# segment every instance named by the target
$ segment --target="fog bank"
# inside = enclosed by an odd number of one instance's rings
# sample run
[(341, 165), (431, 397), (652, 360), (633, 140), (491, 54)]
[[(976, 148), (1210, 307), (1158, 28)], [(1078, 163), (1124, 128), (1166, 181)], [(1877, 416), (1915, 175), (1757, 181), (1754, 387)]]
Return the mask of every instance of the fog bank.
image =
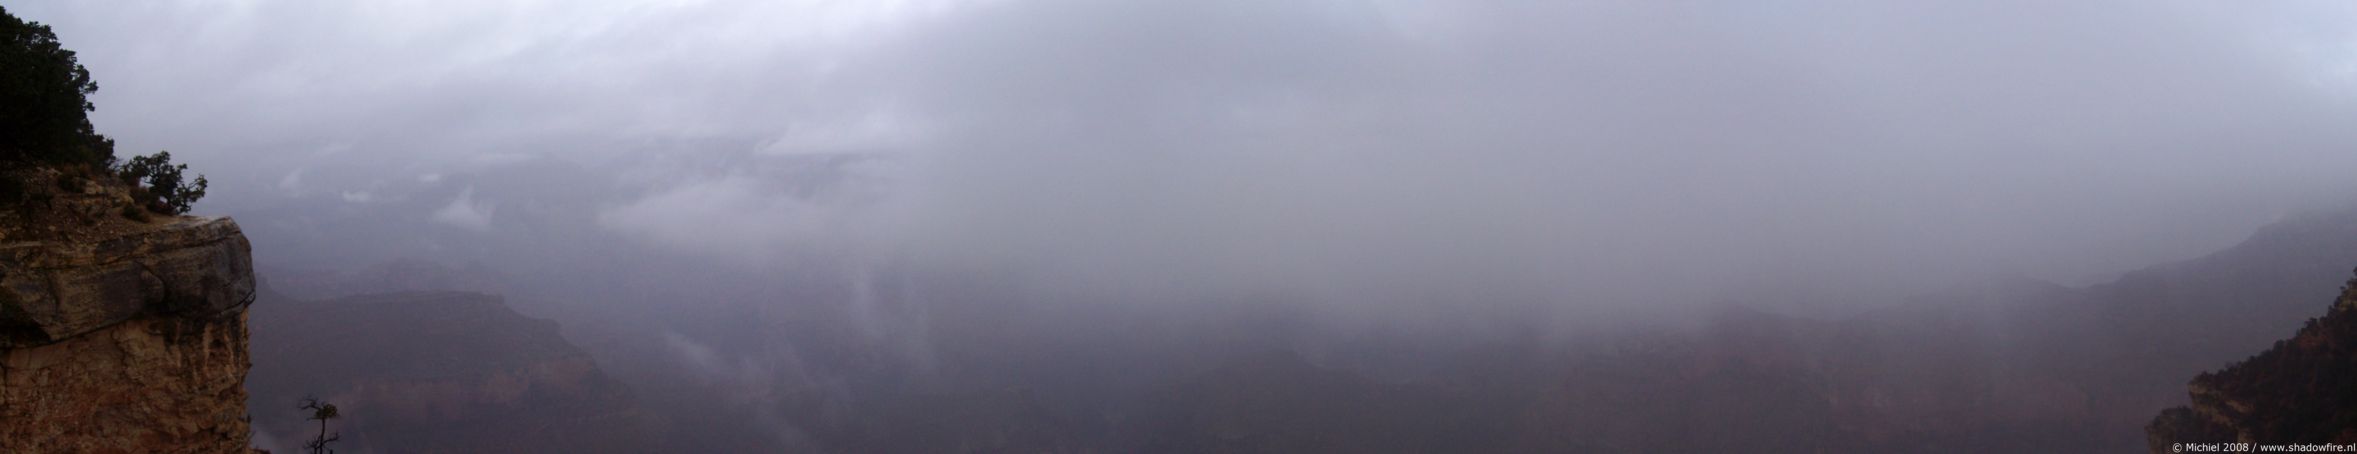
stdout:
[[(1086, 2), (1044, 1), (553, 3), (523, 1), (354, 5), (295, 2), (25, 3), (18, 14), (54, 25), (102, 82), (93, 119), (129, 153), (169, 148), (220, 185), (200, 210), (280, 220), (296, 202), (369, 208), (440, 224), (436, 235), (606, 237), (764, 274), (795, 260), (991, 273), (1043, 291), (1132, 304), (1261, 295), (1347, 308), (1458, 308), (1486, 304), (1541, 305), (1597, 315), (1768, 292), (1892, 295), (2000, 274), (2083, 283), (2139, 266), (2219, 249), (2281, 214), (2345, 202), (2352, 165), (2352, 7), (2339, 3), (1999, 2), (1947, 5), (1829, 2), (1739, 5), (1590, 2), (1539, 5), (1345, 1)], [(444, 177), (496, 175), (502, 185), (569, 194), (562, 204)], [(555, 161), (576, 171), (512, 172)], [(435, 194), (405, 212), (399, 194)]]

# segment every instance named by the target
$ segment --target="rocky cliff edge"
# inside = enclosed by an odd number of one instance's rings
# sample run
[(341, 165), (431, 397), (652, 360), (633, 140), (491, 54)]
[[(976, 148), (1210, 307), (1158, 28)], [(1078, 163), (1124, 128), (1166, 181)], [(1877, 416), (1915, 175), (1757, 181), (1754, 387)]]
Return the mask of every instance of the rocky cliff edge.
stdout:
[(244, 308), (254, 300), (254, 284), (249, 245), (236, 223), (228, 218), (183, 217), (81, 238), (0, 243), (0, 452), (247, 452), (248, 448), (244, 380), (250, 364)]

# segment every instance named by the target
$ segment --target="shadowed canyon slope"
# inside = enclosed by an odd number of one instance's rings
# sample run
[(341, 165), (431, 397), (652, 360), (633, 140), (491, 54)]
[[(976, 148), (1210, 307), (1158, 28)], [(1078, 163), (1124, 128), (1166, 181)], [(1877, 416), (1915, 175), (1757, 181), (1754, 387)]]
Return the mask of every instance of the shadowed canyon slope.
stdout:
[(2200, 373), (2187, 386), (2192, 405), (2164, 410), (2148, 427), (2152, 452), (2182, 452), (2172, 448), (2181, 443), (2339, 444), (2357, 446), (2357, 279), (2345, 284), (2323, 317), (2308, 320), (2291, 338), (2279, 341), (2265, 351), (2220, 370)]
[[(2035, 281), (1999, 281), (1920, 297), (1904, 305), (1832, 321), (1735, 308), (1723, 309), (1693, 334), (1627, 343), (1620, 351), (1576, 362), (1532, 411), (1533, 427), (1555, 428), (1559, 436), (1626, 450), (1662, 448), (1834, 451), (2133, 450), (2144, 447), (2141, 427), (2154, 410), (2182, 402), (2181, 378), (2264, 348), (2279, 333), (2296, 328), (2314, 306), (2313, 288), (2331, 288), (2357, 260), (2357, 211), (2297, 217), (2269, 226), (2233, 248), (2198, 259), (2132, 272), (2111, 283), (2073, 289)], [(1672, 435), (1691, 427), (1713, 427), (1707, 434)]]
[(495, 295), (442, 291), (374, 294), (316, 301), (294, 300), (266, 292), (264, 306), (254, 311), (254, 368), (249, 385), (255, 424), (279, 446), (295, 446), (315, 434), (295, 408), (300, 398), (310, 395), (338, 405), (343, 415), (330, 430), (343, 434), (338, 449), (382, 452), (647, 452), (650, 426), (628, 391), (609, 377), (588, 356), (561, 337), (554, 322), (517, 315)]
[[(2330, 288), (2357, 260), (2357, 211), (2294, 217), (2262, 229), (2238, 245), (2200, 258), (2140, 270), (2103, 284), (2073, 288), (2025, 279), (1966, 285), (1847, 316), (1801, 316), (1740, 302), (1712, 309), (1678, 327), (1564, 343), (1511, 323), (1476, 325), (1449, 341), (1402, 329), (1338, 330), (1282, 305), (1236, 304), (1220, 311), (1069, 306), (1012, 297), (988, 284), (914, 277), (878, 293), (924, 295), (880, 302), (888, 313), (925, 313), (928, 337), (917, 347), (862, 333), (857, 314), (829, 303), (850, 295), (807, 289), (805, 306), (717, 306), (695, 314), (635, 313), (610, 319), (590, 315), (576, 335), (596, 356), (627, 371), (617, 376), (654, 396), (648, 411), (714, 434), (691, 441), (740, 449), (799, 449), (848, 452), (1205, 452), (1300, 451), (1427, 452), (1439, 450), (1639, 452), (1654, 451), (1891, 452), (2015, 450), (2120, 451), (2144, 447), (2143, 426), (2154, 410), (2183, 403), (2182, 378), (2262, 349), (2313, 311), (2312, 288)], [(911, 348), (920, 349), (926, 362), (910, 363)]]

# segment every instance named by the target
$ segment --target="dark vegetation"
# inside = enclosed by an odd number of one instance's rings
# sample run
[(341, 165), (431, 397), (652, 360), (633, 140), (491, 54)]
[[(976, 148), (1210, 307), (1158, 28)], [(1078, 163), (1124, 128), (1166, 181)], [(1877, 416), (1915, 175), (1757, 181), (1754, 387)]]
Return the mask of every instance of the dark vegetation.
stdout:
[(305, 420), (315, 420), (319, 422), (319, 429), (314, 438), (304, 444), (307, 452), (318, 454), (330, 454), (334, 452), (328, 445), (341, 439), (340, 433), (331, 434), (327, 430), (328, 420), (340, 417), (339, 409), (333, 404), (325, 402), (313, 397), (305, 397), (297, 408), (311, 413)]
[(130, 188), (122, 194), (103, 198), (122, 205), (118, 211), (125, 218), (144, 221), (150, 212), (183, 215), (203, 196), (209, 183), (200, 174), (192, 182), (184, 177), (186, 166), (172, 164), (168, 151), (134, 158), (118, 165), (112, 140), (96, 132), (87, 115), (96, 108), (87, 97), (99, 89), (88, 69), (78, 63), (75, 53), (62, 47), (53, 31), (45, 25), (20, 19), (0, 8), (0, 172), (0, 200), (12, 206), (37, 203), (53, 209), (58, 195), (104, 194), (114, 180)]
[(116, 175), (135, 187), (134, 198), (142, 203), (148, 210), (176, 215), (187, 213), (195, 201), (203, 197), (209, 184), (201, 174), (192, 182), (183, 179), (187, 164), (172, 165), (169, 152), (160, 152), (153, 155), (135, 157), (113, 169)]
[(89, 71), (78, 63), (74, 52), (64, 49), (48, 26), (20, 19), (0, 8), (0, 160), (12, 165), (29, 163), (76, 164), (106, 167), (113, 159), (113, 141), (95, 132), (86, 115), (95, 108), (86, 97), (98, 89)]
[(2158, 453), (2178, 443), (2252, 442), (2270, 444), (2303, 443), (2357, 443), (2357, 386), (2350, 385), (2357, 380), (2357, 278), (2349, 281), (2324, 317), (2308, 319), (2292, 338), (2276, 341), (2269, 349), (2220, 370), (2198, 374), (2189, 384), (2191, 405), (2162, 411), (2147, 427), (2149, 448)]

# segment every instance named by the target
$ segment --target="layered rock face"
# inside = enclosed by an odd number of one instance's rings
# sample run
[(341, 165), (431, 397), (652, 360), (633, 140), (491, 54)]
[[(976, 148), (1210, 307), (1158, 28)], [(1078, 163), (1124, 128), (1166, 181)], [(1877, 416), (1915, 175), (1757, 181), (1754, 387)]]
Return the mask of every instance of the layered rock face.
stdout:
[(0, 245), (0, 363), (0, 452), (248, 452), (244, 384), (249, 364), (245, 307), (253, 301), (254, 287), (249, 244), (234, 221), (227, 218), (180, 218), (168, 222), (138, 226), (92, 239), (37, 241)]
[(2318, 443), (2357, 444), (2357, 279), (2352, 279), (2323, 318), (2312, 319), (2290, 339), (2277, 342), (2272, 348), (2223, 370), (2199, 374), (2188, 386), (2192, 405), (2165, 410), (2148, 425), (2148, 441), (2153, 452), (2170, 452), (2180, 443), (2314, 444)]

